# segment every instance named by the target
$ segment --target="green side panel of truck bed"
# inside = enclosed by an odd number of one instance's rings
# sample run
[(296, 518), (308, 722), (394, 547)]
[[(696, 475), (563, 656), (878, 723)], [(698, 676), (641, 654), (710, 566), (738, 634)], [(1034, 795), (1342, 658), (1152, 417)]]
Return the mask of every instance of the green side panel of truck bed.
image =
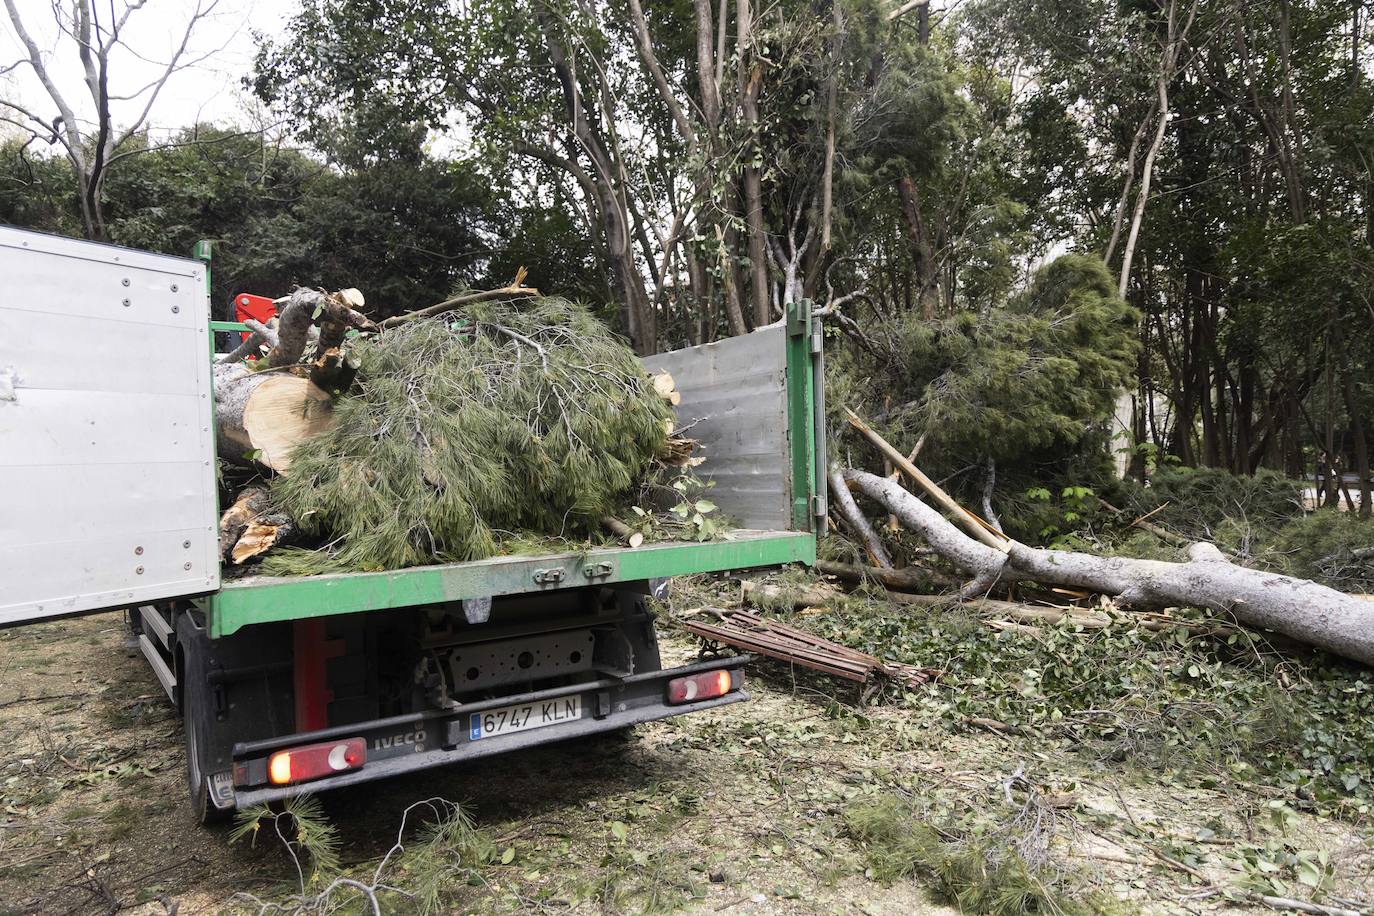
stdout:
[(202, 600), (212, 637), (224, 637), (253, 624), (456, 601), (461, 599), (535, 593), (573, 587), (637, 581), (674, 576), (815, 562), (816, 540), (811, 532), (737, 531), (732, 539), (699, 543), (673, 542), (629, 548), (592, 549), (585, 552), (496, 557), (484, 560), (373, 573), (355, 573), (299, 577), (256, 577), (224, 582), (221, 591)]

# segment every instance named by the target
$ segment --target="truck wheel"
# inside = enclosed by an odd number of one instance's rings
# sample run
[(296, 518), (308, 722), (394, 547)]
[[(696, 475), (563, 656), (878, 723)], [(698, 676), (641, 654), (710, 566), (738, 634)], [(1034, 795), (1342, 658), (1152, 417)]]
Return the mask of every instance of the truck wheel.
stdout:
[(202, 635), (197, 632), (186, 615), (182, 615), (177, 627), (183, 662), (179, 673), (182, 703), (182, 716), (187, 766), (187, 782), (192, 812), (199, 823), (205, 825), (228, 822), (233, 811), (219, 808), (210, 800), (208, 779), (203, 767), (205, 738), (208, 718), (211, 714), (207, 674), (203, 650), (195, 641)]
[(193, 814), (199, 824), (208, 825), (227, 822), (233, 812), (217, 808), (210, 799), (207, 779), (201, 767), (200, 758), (201, 739), (200, 735), (202, 727), (197, 716), (187, 715), (183, 720), (185, 735), (187, 762), (187, 778), (190, 801)]

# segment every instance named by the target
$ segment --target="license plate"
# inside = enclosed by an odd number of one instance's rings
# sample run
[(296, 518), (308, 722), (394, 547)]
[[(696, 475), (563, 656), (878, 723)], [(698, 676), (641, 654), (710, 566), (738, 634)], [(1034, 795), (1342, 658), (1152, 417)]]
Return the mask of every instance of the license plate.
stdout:
[(470, 741), (554, 725), (582, 718), (582, 697), (578, 695), (545, 701), (507, 706), (470, 714)]

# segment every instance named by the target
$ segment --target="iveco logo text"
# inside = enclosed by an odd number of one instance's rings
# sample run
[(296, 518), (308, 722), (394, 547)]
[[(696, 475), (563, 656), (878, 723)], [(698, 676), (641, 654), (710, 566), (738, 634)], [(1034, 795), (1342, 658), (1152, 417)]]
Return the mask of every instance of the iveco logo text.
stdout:
[(413, 745), (416, 752), (422, 751), (426, 737), (426, 731), (420, 730), (418, 731), (374, 739), (373, 746), (377, 750), (401, 747), (407, 745)]

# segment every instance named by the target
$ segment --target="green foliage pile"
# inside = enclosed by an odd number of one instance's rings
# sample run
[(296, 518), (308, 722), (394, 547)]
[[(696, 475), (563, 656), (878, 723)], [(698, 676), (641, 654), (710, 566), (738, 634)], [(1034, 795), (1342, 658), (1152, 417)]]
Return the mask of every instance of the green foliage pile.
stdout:
[(1210, 785), (1266, 783), (1284, 791), (1294, 805), (1352, 815), (1366, 815), (1374, 806), (1374, 676), (1367, 670), (1301, 647), (1287, 647), (1280, 655), (1242, 632), (1224, 637), (1194, 637), (1181, 629), (1157, 634), (1132, 626), (1129, 617), (1105, 630), (1083, 631), (1069, 624), (1039, 628), (1035, 638), (994, 630), (979, 618), (957, 607), (914, 615), (899, 607), (856, 600), (822, 615), (808, 616), (804, 625), (819, 635), (879, 656), (943, 670), (942, 685), (907, 695), (905, 701), (931, 712), (957, 731), (973, 718), (998, 720), (1015, 732), (1035, 738), (1041, 750), (1056, 746), (1091, 759), (1133, 763), (1164, 775), (1185, 773)]
[[(524, 530), (555, 537), (595, 527), (599, 518), (623, 508), (663, 445), (671, 410), (653, 391), (635, 354), (585, 309), (561, 299), (543, 298), (520, 304), (482, 303), (442, 318), (412, 322), (359, 345), (361, 392), (338, 403), (335, 428), (302, 444), (294, 454), (291, 474), (273, 482), (273, 500), (308, 534), (329, 542), (330, 550), (315, 552), (320, 568), (372, 570), (484, 558), (498, 552), (498, 532)], [(307, 553), (287, 555), (297, 574)]]

